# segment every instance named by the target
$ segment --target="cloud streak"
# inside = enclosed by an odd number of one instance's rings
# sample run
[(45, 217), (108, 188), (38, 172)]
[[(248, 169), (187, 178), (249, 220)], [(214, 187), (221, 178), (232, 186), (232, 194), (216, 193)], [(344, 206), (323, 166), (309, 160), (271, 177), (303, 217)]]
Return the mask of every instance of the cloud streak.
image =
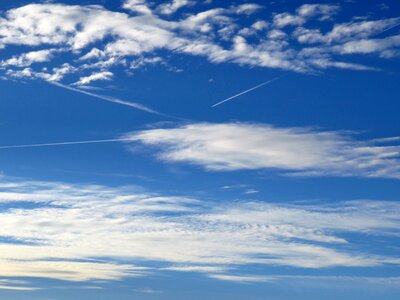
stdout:
[(113, 103), (122, 105), (140, 110), (152, 114), (166, 116), (161, 113), (148, 107), (141, 104), (135, 102), (131, 102), (119, 99), (114, 97), (102, 95), (91, 92), (76, 88), (56, 82), (49, 82), (52, 84), (59, 87), (79, 93), (99, 99)]
[(160, 151), (158, 156), (161, 160), (169, 162), (185, 162), (201, 166), (208, 170), (219, 171), (253, 170), (262, 169), (277, 170), (284, 174), (294, 176), (350, 176), (392, 178), (400, 179), (400, 148), (399, 144), (382, 146), (376, 144), (376, 140), (364, 140), (356, 139), (354, 135), (338, 132), (321, 131), (308, 128), (279, 128), (266, 124), (230, 123), (213, 124), (209, 123), (192, 123), (181, 127), (153, 129), (127, 134), (126, 136), (145, 145), (156, 146)]

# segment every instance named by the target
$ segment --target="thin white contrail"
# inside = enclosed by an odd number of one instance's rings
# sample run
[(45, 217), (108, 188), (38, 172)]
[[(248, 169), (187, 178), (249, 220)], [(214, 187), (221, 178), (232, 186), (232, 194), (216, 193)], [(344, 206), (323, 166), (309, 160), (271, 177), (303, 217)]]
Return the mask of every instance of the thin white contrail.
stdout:
[(80, 93), (100, 99), (106, 101), (114, 103), (123, 105), (134, 108), (153, 114), (159, 115), (163, 115), (163, 114), (150, 108), (138, 103), (126, 101), (113, 97), (98, 94), (90, 92), (76, 88), (56, 82), (49, 82), (49, 83), (59, 87), (67, 89), (76, 92)]
[(94, 140), (76, 141), (58, 142), (50, 143), (32, 144), (12, 145), (4, 146), (0, 146), (0, 150), (3, 149), (23, 148), (44, 147), (56, 146), (71, 145), (85, 144), (104, 143), (118, 142), (125, 141), (132, 141), (132, 139), (130, 138), (117, 138), (113, 139)]
[(387, 28), (373, 35), (374, 36), (379, 35), (383, 33), (399, 26), (400, 26), (400, 22), (395, 24), (394, 25)]
[(233, 99), (245, 94), (261, 87), (268, 84), (281, 78), (283, 76), (279, 76), (272, 79), (262, 83), (258, 85), (246, 90), (235, 95), (225, 99), (211, 106), (212, 108), (222, 104), (228, 101), (233, 100)]

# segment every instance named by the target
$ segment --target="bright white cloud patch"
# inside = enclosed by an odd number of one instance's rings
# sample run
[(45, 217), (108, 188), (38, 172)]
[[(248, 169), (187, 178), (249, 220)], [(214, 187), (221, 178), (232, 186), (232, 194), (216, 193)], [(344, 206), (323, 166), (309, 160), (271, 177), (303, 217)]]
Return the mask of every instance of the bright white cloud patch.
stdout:
[(367, 141), (357, 140), (354, 136), (338, 132), (319, 131), (307, 128), (277, 128), (269, 125), (259, 124), (231, 123), (223, 124), (196, 123), (176, 128), (162, 129), (152, 129), (134, 133), (126, 136), (147, 145), (160, 146), (161, 153), (159, 157), (163, 160), (171, 162), (187, 162), (200, 165), (210, 170), (274, 169), (288, 171), (293, 175), (361, 176), (366, 177), (379, 177), (400, 178), (400, 162), (399, 158), (400, 146), (396, 145), (376, 145), (374, 141)]
[(123, 4), (123, 8), (140, 14), (152, 14), (152, 12), (150, 8), (148, 6), (146, 2), (146, 0), (125, 0)]
[(187, 6), (191, 6), (195, 4), (195, 2), (194, 1), (186, 0), (172, 0), (172, 1), (168, 3), (162, 4), (158, 7), (158, 10), (163, 14), (169, 15), (174, 13), (181, 8)]
[[(153, 195), (127, 187), (113, 188), (89, 185), (73, 185), (60, 183), (7, 180), (3, 178), (0, 187), (0, 203), (3, 208), (0, 213), (0, 277), (42, 277), (76, 281), (82, 281), (99, 279), (111, 280), (129, 276), (144, 276), (158, 271), (166, 270), (200, 272), (217, 279), (241, 281), (265, 281), (264, 277), (241, 273), (241, 265), (252, 264), (289, 266), (306, 268), (379, 266), (385, 264), (398, 264), (400, 259), (386, 251), (386, 256), (379, 255), (352, 240), (350, 233), (367, 234), (371, 244), (378, 243), (382, 239), (389, 243), (390, 237), (399, 235), (400, 221), (400, 205), (395, 202), (361, 201), (338, 202), (333, 206), (321, 203), (307, 204), (281, 204), (249, 201), (235, 202), (207, 202), (190, 198)], [(145, 268), (146, 261), (152, 261), (151, 268)]]
[[(347, 54), (360, 55), (374, 53), (381, 57), (390, 58), (398, 55), (399, 44), (396, 36), (389, 36), (392, 32), (388, 30), (394, 27), (400, 22), (399, 18), (355, 21), (335, 24), (334, 18), (340, 11), (338, 4), (306, 4), (299, 7), (294, 11), (266, 13), (264, 7), (258, 4), (248, 3), (210, 8), (197, 2), (188, 0), (176, 0), (160, 3), (142, 0), (127, 0), (122, 3), (121, 11), (111, 11), (99, 5), (71, 5), (60, 3), (44, 3), (30, 4), (5, 11), (0, 17), (0, 48), (15, 46), (15, 54), (2, 60), (0, 67), (6, 76), (16, 78), (37, 78), (53, 81), (60, 81), (67, 75), (76, 77), (73, 82), (79, 82), (79, 77), (88, 78), (94, 74), (113, 72), (112, 68), (121, 67), (129, 71), (138, 59), (146, 62), (146, 56), (155, 57), (161, 49), (174, 54), (183, 54), (204, 57), (214, 63), (228, 62), (243, 65), (290, 70), (298, 72), (305, 72), (329, 68), (345, 68), (357, 70), (373, 69), (347, 61), (352, 58)], [(320, 22), (329, 22), (324, 25), (324, 30), (319, 29)], [(45, 67), (34, 64), (39, 62), (46, 63)], [(62, 59), (56, 52), (61, 52), (65, 54)], [(57, 64), (49, 61), (57, 57)], [(249, 25), (245, 25), (249, 19), (253, 21)], [(184, 7), (185, 13), (179, 13)], [(376, 36), (384, 32), (385, 36)], [(26, 52), (27, 45), (30, 52)]]
[(107, 71), (103, 71), (103, 72), (94, 73), (88, 76), (83, 77), (82, 76), (78, 82), (74, 83), (74, 85), (85, 85), (90, 83), (94, 81), (107, 81), (112, 79), (113, 75), (113, 73)]
[(53, 56), (54, 51), (50, 49), (51, 50), (44, 50), (34, 51), (22, 54), (0, 62), (0, 66), (4, 67), (6, 66), (10, 66), (25, 67), (29, 66), (34, 63), (41, 63), (49, 61)]

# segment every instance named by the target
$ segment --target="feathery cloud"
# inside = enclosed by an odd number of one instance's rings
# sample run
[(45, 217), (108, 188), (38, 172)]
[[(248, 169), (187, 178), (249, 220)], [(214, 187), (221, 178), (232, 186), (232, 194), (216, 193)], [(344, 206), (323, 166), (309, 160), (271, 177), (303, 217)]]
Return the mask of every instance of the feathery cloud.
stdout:
[[(187, 197), (178, 197), (141, 192), (135, 187), (111, 187), (96, 185), (75, 185), (58, 182), (23, 181), (4, 177), (0, 183), (0, 202), (5, 208), (0, 213), (0, 277), (43, 277), (70, 281), (113, 280), (131, 276), (146, 276), (153, 272), (166, 270), (188, 272), (199, 272), (211, 277), (226, 280), (257, 281), (265, 279), (249, 274), (242, 274), (240, 266), (250, 264), (291, 266), (299, 268), (352, 267), (376, 267), (387, 264), (400, 264), (400, 259), (388, 250), (384, 256), (374, 253), (360, 245), (349, 233), (367, 235), (372, 244), (384, 238), (390, 247), (391, 236), (398, 236), (400, 225), (400, 203), (387, 201), (347, 201), (333, 204), (321, 203), (280, 204), (269, 202), (244, 201), (238, 202), (204, 201)], [(143, 266), (146, 261), (152, 261), (152, 268)]]
[(125, 136), (138, 141), (146, 145), (160, 146), (160, 159), (169, 162), (187, 162), (202, 166), (209, 170), (231, 171), (236, 170), (273, 169), (282, 171), (289, 175), (312, 176), (356, 176), (367, 177), (400, 178), (400, 162), (399, 157), (400, 145), (377, 146), (373, 141), (355, 139), (354, 135), (338, 132), (320, 131), (307, 128), (278, 128), (264, 124), (228, 123), (219, 124), (195, 123), (176, 128), (146, 130), (129, 134)]

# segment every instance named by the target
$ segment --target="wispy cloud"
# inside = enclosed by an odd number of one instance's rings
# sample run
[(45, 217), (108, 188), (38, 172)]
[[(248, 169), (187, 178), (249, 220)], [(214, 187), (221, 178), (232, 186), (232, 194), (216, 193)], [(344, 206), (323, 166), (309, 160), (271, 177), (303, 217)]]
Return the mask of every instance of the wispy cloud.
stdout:
[(157, 290), (149, 288), (142, 288), (138, 289), (135, 289), (134, 291), (139, 293), (150, 294), (163, 294), (163, 291), (159, 290)]
[(20, 280), (0, 279), (0, 290), (20, 291), (32, 291), (40, 289), (38, 288), (29, 286), (29, 282)]
[(148, 113), (159, 115), (164, 115), (161, 113), (157, 112), (157, 111), (150, 108), (141, 104), (134, 102), (127, 101), (114, 97), (103, 95), (98, 94), (84, 90), (73, 87), (56, 82), (49, 82), (52, 84), (59, 87), (76, 92), (93, 97), (99, 99), (110, 102), (126, 106), (140, 110), (144, 111)]
[(210, 274), (209, 277), (212, 278), (220, 280), (237, 282), (242, 283), (252, 283), (263, 282), (271, 281), (275, 280), (271, 277), (264, 276), (244, 275), (237, 275), (217, 274)]
[(191, 6), (195, 5), (195, 1), (191, 0), (172, 0), (172, 1), (159, 5), (157, 9), (161, 14), (170, 15), (174, 13), (180, 9), (187, 6)]
[(355, 135), (342, 132), (332, 132), (306, 128), (279, 128), (266, 124), (228, 123), (217, 124), (201, 123), (195, 123), (180, 127), (163, 129), (151, 129), (125, 135), (146, 145), (160, 146), (160, 153), (158, 157), (162, 160), (169, 162), (186, 162), (202, 166), (208, 170), (221, 171), (267, 169), (279, 170), (287, 175), (308, 176), (356, 176), (367, 177), (400, 178), (400, 162), (399, 157), (400, 145), (376, 145), (376, 140), (367, 140), (357, 139)]
[[(0, 204), (7, 205), (0, 213), (0, 237), (7, 238), (0, 241), (0, 277), (42, 277), (75, 281), (82, 281), (99, 279), (112, 280), (130, 276), (147, 276), (164, 270), (190, 272), (199, 272), (217, 279), (254, 282), (266, 279), (250, 274), (243, 274), (240, 266), (250, 264), (291, 266), (300, 268), (351, 267), (376, 267), (386, 264), (400, 264), (400, 259), (388, 248), (384, 255), (374, 252), (373, 248), (367, 249), (349, 234), (368, 235), (369, 244), (384, 239), (389, 248), (392, 243), (391, 237), (398, 236), (400, 225), (400, 208), (398, 202), (378, 201), (353, 201), (341, 202), (331, 205), (324, 203), (281, 204), (265, 202), (244, 201), (238, 202), (204, 201), (187, 197), (178, 197), (139, 192), (133, 187), (110, 187), (95, 185), (73, 185), (65, 183), (25, 181), (3, 177), (0, 183)], [(151, 261), (151, 269), (145, 266)]]

